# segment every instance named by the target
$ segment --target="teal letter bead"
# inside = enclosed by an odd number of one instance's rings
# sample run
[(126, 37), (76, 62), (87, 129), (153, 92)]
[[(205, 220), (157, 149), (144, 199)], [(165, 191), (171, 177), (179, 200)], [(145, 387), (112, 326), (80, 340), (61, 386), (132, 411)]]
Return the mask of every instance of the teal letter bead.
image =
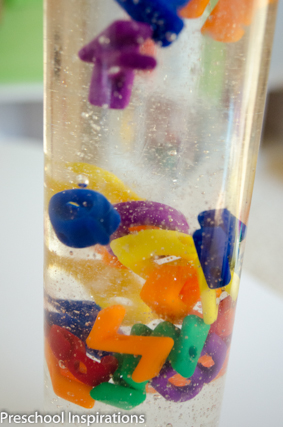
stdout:
[(195, 370), (199, 358), (207, 337), (211, 325), (206, 325), (200, 317), (194, 315), (190, 315), (185, 317), (183, 322), (181, 331), (179, 337), (175, 340), (175, 344), (170, 354), (169, 359), (174, 370), (185, 378), (188, 378), (192, 376)]
[(104, 382), (99, 385), (91, 390), (90, 395), (93, 399), (115, 407), (126, 410), (130, 410), (144, 402), (146, 398), (146, 393), (139, 390), (136, 390), (128, 387), (124, 387), (120, 385), (108, 383)]

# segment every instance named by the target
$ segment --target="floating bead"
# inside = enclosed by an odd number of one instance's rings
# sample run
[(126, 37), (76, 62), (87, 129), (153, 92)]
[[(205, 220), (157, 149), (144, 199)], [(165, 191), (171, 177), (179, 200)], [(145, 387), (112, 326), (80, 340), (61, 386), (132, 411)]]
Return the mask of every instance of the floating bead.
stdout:
[(229, 284), (224, 288), (226, 292), (230, 295), (234, 302), (235, 301), (236, 301), (238, 296), (239, 290), (240, 279), (238, 275), (234, 272), (231, 272), (231, 280)]
[[(85, 345), (81, 340), (65, 329), (57, 325), (53, 325), (50, 330), (48, 336), (49, 343), (53, 353), (58, 360), (63, 360), (68, 369), (77, 379), (83, 383), (93, 387), (100, 384), (102, 382), (109, 381), (110, 375), (114, 373), (118, 366), (118, 361), (112, 356), (106, 356), (102, 358), (100, 363), (93, 360), (88, 357), (87, 358)], [(80, 366), (81, 362), (82, 363), (86, 372), (80, 372)]]
[[(120, 355), (119, 366), (113, 377), (114, 382), (140, 390), (145, 390), (148, 380), (141, 383), (133, 382), (132, 375), (140, 360), (141, 356), (135, 356), (127, 354), (128, 355)], [(140, 323), (133, 325), (131, 331), (131, 335), (140, 336), (171, 337), (174, 341), (178, 335), (176, 332), (180, 330), (171, 323), (167, 322), (162, 322), (153, 330), (147, 326)]]
[(100, 312), (89, 336), (86, 341), (87, 345), (92, 348), (99, 350), (110, 351), (129, 354), (142, 355), (141, 359), (133, 373), (132, 379), (137, 382), (142, 382), (150, 379), (158, 374), (173, 346), (175, 342), (170, 338), (146, 336), (127, 336), (119, 334), (118, 330), (122, 322), (125, 315), (125, 309), (121, 306), (117, 305), (105, 309)]
[(227, 351), (227, 347), (223, 340), (215, 333), (210, 333), (207, 337), (206, 341), (201, 354), (203, 355), (206, 354), (210, 356), (213, 360), (214, 364), (210, 367), (206, 367), (201, 364), (198, 364), (197, 367), (202, 373), (201, 380), (206, 384), (212, 381), (216, 378), (220, 371), (222, 367), (226, 357)]
[(217, 319), (218, 311), (217, 298), (219, 289), (210, 289), (207, 284), (202, 268), (200, 267), (198, 270), (199, 283), (200, 289), (202, 309), (203, 320), (206, 324), (210, 325)]
[(219, 227), (204, 227), (194, 232), (193, 237), (200, 262), (207, 284), (211, 289), (215, 289), (223, 287), (229, 284), (231, 277), (229, 262), (229, 252), (227, 236), (225, 232)]
[(145, 388), (148, 381), (136, 382), (132, 379), (132, 375), (137, 366), (140, 361), (141, 357), (139, 356), (135, 356), (130, 354), (126, 354), (122, 356), (122, 360), (119, 364), (119, 366), (113, 377), (114, 382), (118, 382), (121, 386), (122, 385), (133, 388), (133, 389), (145, 391)]
[(97, 315), (102, 308), (93, 301), (83, 300), (84, 301), (79, 300), (75, 300), (57, 299), (53, 298), (49, 295), (47, 295), (46, 298), (49, 304), (50, 304), (57, 310), (62, 313), (65, 313), (74, 318), (82, 323), (92, 322), (92, 323), (96, 320)]
[(71, 189), (55, 194), (51, 199), (49, 203), (49, 217), (57, 237), (64, 244), (70, 247), (81, 248), (89, 247), (98, 243), (106, 246), (110, 241), (110, 236), (118, 227), (120, 223), (120, 217), (106, 198), (101, 194), (92, 190), (82, 189)]
[(94, 165), (86, 163), (76, 162), (78, 163), (67, 163), (70, 170), (76, 173), (80, 173), (86, 175), (89, 180), (89, 184), (88, 188), (92, 189), (101, 193), (112, 203), (125, 202), (131, 200), (139, 200), (139, 197), (128, 187), (114, 174), (104, 169)]
[(133, 325), (132, 332), (145, 334), (157, 337), (169, 337), (174, 341), (174, 345), (168, 357), (168, 359), (175, 370), (177, 372), (183, 377), (188, 378), (193, 375), (195, 369), (204, 346), (210, 327), (204, 323), (202, 319), (194, 315), (190, 315), (184, 319), (181, 330), (169, 322), (160, 322), (153, 331), (145, 325)]
[[(74, 335), (80, 339), (85, 342), (85, 341), (89, 334), (93, 325), (94, 321), (92, 322), (82, 323), (68, 315), (69, 314), (58, 313), (50, 311), (45, 310), (45, 318), (49, 327), (53, 325), (57, 325), (62, 327), (66, 329)], [(108, 355), (108, 352), (103, 352), (92, 349), (86, 346), (88, 354), (99, 359), (103, 356)]]
[(131, 335), (144, 336), (150, 336), (152, 333), (152, 329), (145, 325), (141, 323), (134, 324), (131, 330)]
[(92, 389), (90, 393), (91, 397), (96, 400), (112, 406), (120, 408), (126, 410), (130, 410), (139, 405), (146, 399), (146, 393), (142, 391), (122, 386), (118, 384), (103, 383), (98, 386)]
[(199, 358), (209, 331), (210, 326), (205, 324), (202, 319), (194, 315), (186, 316), (183, 322), (179, 337), (175, 341), (175, 343), (170, 355), (170, 362), (175, 371), (187, 379), (192, 376), (196, 367)]
[(111, 237), (111, 240), (117, 239), (130, 233), (130, 227), (143, 225), (152, 226), (156, 226), (162, 229), (173, 230), (179, 231), (187, 234), (189, 230), (189, 226), (185, 217), (182, 213), (167, 205), (155, 202), (147, 201), (128, 201), (130, 202), (115, 204), (114, 207), (121, 217), (121, 223), (119, 227)]
[(210, 0), (190, 0), (186, 6), (182, 9), (180, 11), (180, 16), (184, 18), (198, 18), (202, 15), (206, 8)]
[(176, 375), (176, 371), (172, 367), (168, 361), (160, 372), (158, 376), (154, 378), (151, 382), (152, 387), (167, 400), (177, 402), (184, 402), (192, 399), (201, 391), (203, 387), (203, 383), (201, 380), (201, 372), (197, 370), (194, 374), (190, 379), (190, 384), (183, 386), (178, 387), (169, 382), (169, 379)]
[(112, 241), (110, 246), (114, 253), (118, 258), (121, 263), (144, 278), (148, 278), (148, 272), (153, 270), (156, 266), (153, 261), (154, 257), (163, 256), (176, 256), (194, 262), (198, 261), (197, 254), (192, 237), (186, 234), (175, 231), (153, 229), (155, 230), (144, 230), (139, 232), (138, 234), (128, 235)]
[[(166, 336), (171, 338), (176, 342), (180, 335), (180, 329), (178, 328), (170, 322), (165, 321), (158, 324), (152, 332), (152, 336), (153, 335), (157, 337), (161, 336), (166, 337)], [(173, 347), (168, 357), (170, 360), (173, 351), (174, 347)]]
[[(70, 171), (72, 174), (80, 175), (84, 175), (88, 181), (88, 184), (87, 188), (101, 193), (108, 199), (110, 203), (114, 203), (125, 202), (131, 200), (140, 200), (140, 198), (115, 175), (112, 173), (104, 169), (91, 164), (80, 162), (76, 162), (72, 163), (68, 163), (60, 164), (61, 173), (65, 175)], [(72, 188), (72, 184), (68, 181), (61, 181), (55, 180), (48, 175), (47, 174), (45, 179), (47, 200), (48, 203), (53, 194)]]
[[(48, 295), (46, 297), (47, 301), (58, 312), (47, 310), (45, 310), (45, 318), (49, 326), (56, 325), (61, 326), (83, 341), (85, 341), (91, 330), (98, 313), (102, 309), (98, 305), (90, 301), (82, 301), (58, 299), (53, 298)], [(86, 347), (87, 353), (99, 359), (109, 353), (97, 351)]]
[[(219, 0), (201, 29), (202, 34), (208, 35), (219, 42), (231, 43), (239, 41), (243, 36), (245, 32), (245, 27), (251, 24), (257, 8), (257, 2), (246, 0), (235, 0), (232, 4), (230, 0)], [(184, 18), (198, 18), (202, 15), (209, 3), (209, 0), (191, 0), (184, 8), (179, 11), (180, 16)], [(278, 0), (263, 0), (258, 3), (261, 7), (266, 6), (270, 3), (274, 3)]]
[(169, 0), (168, 3), (177, 10), (184, 7), (187, 3), (191, 1), (192, 0)]
[(161, 317), (174, 323), (183, 319), (200, 299), (200, 293), (197, 275), (194, 266), (189, 265), (185, 266), (178, 266), (162, 265), (155, 269), (149, 276), (142, 289), (140, 295), (142, 300), (156, 313)]
[(197, 252), (192, 237), (186, 234), (175, 231), (167, 230), (144, 230), (134, 235), (128, 235), (112, 241), (110, 247), (121, 263), (142, 277), (147, 279), (152, 271), (156, 268), (156, 264), (154, 258), (160, 256), (174, 256), (182, 258), (195, 266), (197, 272), (200, 290), (203, 313), (203, 318), (205, 323), (210, 324), (216, 320), (218, 310), (216, 300), (216, 294), (215, 290), (208, 287), (202, 268), (200, 268), (200, 264)]
[(235, 0), (232, 7), (230, 0), (219, 0), (209, 17), (206, 21), (201, 30), (203, 34), (207, 34), (215, 40), (226, 43), (237, 42), (242, 38), (245, 32), (245, 27), (251, 24), (253, 18), (255, 6), (253, 1), (241, 0)]
[(81, 322), (65, 313), (58, 313), (53, 311), (45, 310), (45, 318), (47, 322), (50, 326), (55, 325), (59, 325), (57, 326), (63, 327), (68, 330), (83, 341), (86, 339), (90, 332), (92, 326), (94, 322), (90, 322), (87, 325)]
[(229, 358), (230, 347), (228, 347), (227, 350), (226, 357), (222, 366), (221, 369), (218, 374), (214, 379), (214, 381), (216, 380), (225, 374), (227, 370)]
[(185, 402), (195, 397), (202, 389), (204, 384), (208, 383), (217, 377), (220, 372), (226, 357), (227, 348), (224, 342), (216, 334), (209, 334), (201, 354), (203, 355), (207, 354), (212, 357), (214, 363), (212, 367), (206, 368), (199, 363), (197, 365), (193, 374), (190, 378), (190, 384), (183, 386), (177, 386), (169, 382), (169, 379), (176, 375), (176, 372), (168, 361), (162, 369), (157, 377), (153, 378), (151, 382), (152, 387), (167, 400), (177, 402)]
[(236, 304), (235, 304), (230, 296), (229, 296), (224, 299), (220, 301), (219, 306), (218, 317), (215, 323), (214, 322), (211, 326), (210, 332), (213, 332), (219, 336), (223, 339), (228, 337), (232, 334), (235, 315)]
[(58, 396), (66, 400), (71, 402), (84, 408), (91, 409), (94, 405), (94, 401), (91, 397), (90, 394), (92, 387), (74, 380), (67, 378), (61, 374), (60, 369), (59, 362), (53, 353), (49, 345), (47, 339), (45, 342), (45, 356), (54, 392)]
[(106, 106), (113, 109), (124, 109), (129, 104), (134, 77), (134, 69), (149, 70), (155, 69), (156, 61), (153, 57), (146, 55), (142, 55), (139, 50), (144, 41), (152, 35), (152, 31), (149, 25), (145, 23), (139, 23), (131, 21), (122, 21), (120, 20), (113, 23), (93, 40), (79, 51), (79, 57), (82, 61), (94, 63), (94, 67), (90, 85), (89, 98), (89, 102), (94, 105), (101, 107)]
[(198, 215), (198, 219), (199, 223), (202, 228), (207, 227), (221, 227), (227, 236), (228, 242), (228, 248), (227, 255), (230, 261), (233, 255), (235, 241), (238, 237), (240, 242), (245, 239), (247, 227), (243, 222), (239, 220), (227, 209), (218, 209), (214, 210), (204, 211)]
[(233, 256), (236, 238), (241, 242), (245, 238), (246, 232), (246, 226), (226, 209), (219, 209), (201, 212), (198, 216), (198, 220), (202, 229), (196, 231), (193, 236), (197, 251), (208, 286), (213, 289), (223, 287), (229, 284), (231, 279), (230, 264)]

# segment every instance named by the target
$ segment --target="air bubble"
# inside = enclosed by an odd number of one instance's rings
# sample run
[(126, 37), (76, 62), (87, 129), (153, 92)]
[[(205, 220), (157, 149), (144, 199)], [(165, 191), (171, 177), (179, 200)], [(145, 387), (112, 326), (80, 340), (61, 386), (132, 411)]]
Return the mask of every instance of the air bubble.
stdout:
[(66, 369), (66, 367), (63, 360), (59, 360), (59, 362), (58, 363), (61, 369)]
[(99, 43), (102, 44), (108, 44), (110, 43), (110, 39), (107, 37), (103, 35), (99, 37)]
[(121, 68), (118, 66), (114, 66), (112, 67), (108, 70), (108, 74), (110, 75), (114, 75), (120, 72)]
[(167, 32), (165, 36), (168, 41), (172, 42), (176, 40), (177, 36), (175, 33)]
[(77, 178), (77, 185), (81, 188), (86, 188), (89, 184), (89, 180), (87, 176), (83, 175), (78, 175)]

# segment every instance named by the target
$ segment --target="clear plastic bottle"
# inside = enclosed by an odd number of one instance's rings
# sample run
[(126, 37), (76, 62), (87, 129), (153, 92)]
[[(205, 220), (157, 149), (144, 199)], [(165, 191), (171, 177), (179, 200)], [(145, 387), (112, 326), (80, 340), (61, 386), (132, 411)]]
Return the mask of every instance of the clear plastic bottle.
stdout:
[[(176, 1), (132, 1), (134, 10), (144, 4), (144, 8), (168, 9), (169, 18), (183, 20), (184, 27), (179, 34), (168, 31), (156, 36), (156, 26), (167, 25), (151, 17), (150, 23), (139, 23), (135, 10), (131, 16), (124, 10), (131, 1), (100, 0), (45, 0), (45, 299), (46, 321), (46, 409), (58, 413), (63, 410), (83, 415), (116, 414), (125, 415), (144, 414), (147, 426), (164, 426), (213, 427), (218, 425), (241, 268), (263, 116), (269, 62), (277, 3), (262, 0)], [(92, 316), (98, 305), (100, 309), (124, 307), (126, 313), (119, 331), (130, 336), (132, 326), (141, 323), (153, 329), (164, 321), (175, 325), (180, 333), (185, 317), (195, 316), (209, 328), (208, 336), (215, 333), (227, 347), (225, 361), (216, 379), (204, 383), (196, 397), (174, 401), (155, 390), (152, 378), (148, 382), (144, 402), (130, 410), (96, 401), (93, 408), (81, 407), (76, 396), (79, 382), (77, 372), (87, 375), (85, 366), (74, 365), (70, 374), (70, 354), (60, 359), (58, 355), (59, 342), (52, 340), (50, 333), (52, 326), (57, 325), (72, 333), (85, 343), (95, 320)], [(56, 194), (70, 189), (95, 191), (103, 195), (120, 214), (126, 232), (112, 235), (111, 248), (103, 243), (76, 247), (65, 242), (50, 214), (50, 201)], [(126, 42), (110, 31), (118, 20), (133, 25), (138, 36), (127, 33)], [(109, 80), (126, 69), (129, 79), (123, 95), (123, 78), (114, 91)], [(207, 371), (218, 364), (209, 353), (196, 367)], [(175, 371), (174, 388), (188, 387), (191, 375), (186, 379)], [(134, 387), (111, 374), (109, 382), (125, 388)], [(178, 291), (168, 294), (171, 281), (184, 281)], [(87, 357), (98, 362), (101, 356), (87, 351)], [(93, 303), (88, 314), (82, 306), (86, 300)], [(198, 291), (190, 283), (192, 276), (198, 285)], [(71, 424), (84, 422), (78, 418), (69, 420)], [(95, 39), (96, 46), (92, 52), (89, 43)], [(151, 58), (145, 67), (145, 59), (140, 54)], [(167, 364), (175, 365), (168, 355)], [(68, 201), (76, 207), (81, 203)], [(64, 387), (57, 379), (63, 377)], [(158, 282), (164, 277), (163, 287)], [(89, 324), (85, 316), (91, 316)], [(85, 62), (88, 53), (90, 62)]]

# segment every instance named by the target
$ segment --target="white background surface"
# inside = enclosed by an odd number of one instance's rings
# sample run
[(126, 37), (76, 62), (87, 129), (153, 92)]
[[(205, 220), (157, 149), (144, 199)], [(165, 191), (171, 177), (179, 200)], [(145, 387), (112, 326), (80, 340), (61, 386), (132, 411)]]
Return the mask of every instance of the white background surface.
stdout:
[[(0, 141), (0, 198), (1, 202), (0, 217), (0, 281), (1, 285), (0, 334), (1, 351), (0, 355), (0, 410), (6, 410), (12, 413), (29, 413), (42, 408), (43, 394), (43, 336), (42, 305), (43, 214), (42, 210), (43, 202), (43, 163), (42, 144), (30, 141), (11, 141)], [(245, 272), (242, 280), (224, 398), (220, 427), (252, 427), (283, 426), (283, 352), (282, 337), (283, 315), (283, 299), (271, 291)]]

